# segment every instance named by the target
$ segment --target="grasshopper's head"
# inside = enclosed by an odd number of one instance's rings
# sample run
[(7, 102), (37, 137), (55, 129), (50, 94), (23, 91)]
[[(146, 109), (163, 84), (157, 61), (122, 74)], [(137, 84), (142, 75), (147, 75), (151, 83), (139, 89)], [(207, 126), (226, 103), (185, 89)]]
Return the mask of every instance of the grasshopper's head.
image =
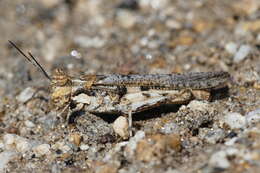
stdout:
[(44, 76), (51, 82), (51, 99), (54, 104), (57, 108), (61, 108), (67, 105), (70, 101), (72, 86), (71, 77), (69, 76), (64, 72), (60, 69), (56, 69), (52, 77), (49, 76), (42, 66), (30, 52), (29, 51), (27, 56), (14, 42), (10, 41), (8, 42), (15, 48), (32, 64), (40, 71), (41, 71)]
[(72, 84), (71, 77), (66, 74), (63, 70), (59, 69), (55, 69), (54, 73), (52, 77), (51, 84), (51, 98), (52, 102), (57, 108), (61, 108), (67, 105), (70, 101), (72, 93)]

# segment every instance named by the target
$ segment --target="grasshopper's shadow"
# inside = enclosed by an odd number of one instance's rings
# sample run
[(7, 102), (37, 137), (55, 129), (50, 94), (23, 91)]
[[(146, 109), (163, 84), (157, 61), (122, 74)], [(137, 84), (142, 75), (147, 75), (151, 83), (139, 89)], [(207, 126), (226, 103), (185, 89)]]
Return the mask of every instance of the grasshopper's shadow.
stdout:
[(225, 99), (229, 97), (229, 88), (227, 87), (222, 87), (224, 88), (220, 88), (212, 90), (211, 93), (212, 98), (211, 99), (212, 102), (217, 100), (221, 100)]
[[(170, 104), (172, 105), (163, 105), (156, 108), (154, 108), (137, 113), (134, 113), (132, 117), (133, 119), (133, 121), (140, 121), (157, 118), (161, 117), (168, 113), (173, 112), (177, 112), (179, 109), (181, 105), (176, 105)], [(99, 114), (94, 114), (99, 117), (105, 121), (109, 123), (113, 123), (120, 115), (121, 114), (107, 114), (97, 113)]]
[[(148, 110), (133, 114), (133, 121), (140, 121), (157, 118), (161, 117), (168, 113), (173, 112), (177, 112), (179, 109), (181, 105), (176, 105), (170, 104), (172, 105), (163, 105), (156, 108), (153, 108)], [(93, 114), (99, 117), (105, 121), (109, 123), (113, 123), (120, 115), (121, 114), (112, 114), (98, 113)], [(69, 115), (68, 123), (70, 124), (75, 122), (75, 118), (76, 119), (81, 116), (83, 116), (87, 114), (87, 112), (83, 110), (79, 110), (79, 111), (72, 112), (70, 116)]]
[[(184, 104), (165, 104), (167, 105), (162, 105), (158, 107), (147, 110), (137, 113), (133, 114), (133, 121), (142, 121), (157, 118), (165, 116), (168, 113), (174, 113), (178, 112), (179, 109), (182, 105), (186, 105)], [(212, 102), (216, 100), (222, 100), (228, 97), (229, 95), (229, 88), (227, 87), (223, 87), (225, 88), (220, 88), (212, 91), (211, 94), (212, 94), (212, 98), (211, 100)], [(95, 113), (93, 114), (99, 117), (105, 121), (109, 123), (113, 123), (120, 115), (121, 114), (115, 114), (99, 113)], [(88, 113), (87, 112), (83, 110), (79, 110), (72, 113), (69, 118), (69, 123), (73, 123), (77, 117), (86, 115)]]
[(133, 121), (142, 121), (152, 119), (159, 118), (164, 116), (168, 113), (174, 113), (178, 112), (179, 108), (184, 104), (165, 104), (167, 105), (162, 105), (158, 107), (154, 108), (141, 112), (137, 113), (133, 115)]

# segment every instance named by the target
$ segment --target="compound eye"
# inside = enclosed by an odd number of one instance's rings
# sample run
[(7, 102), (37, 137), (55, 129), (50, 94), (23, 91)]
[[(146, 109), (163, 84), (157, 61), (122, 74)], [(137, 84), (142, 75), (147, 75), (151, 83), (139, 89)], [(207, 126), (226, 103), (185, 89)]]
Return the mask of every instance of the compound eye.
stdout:
[(70, 80), (70, 76), (69, 76), (61, 69), (55, 69), (52, 80), (52, 85), (57, 86), (64, 86), (70, 83), (71, 79)]

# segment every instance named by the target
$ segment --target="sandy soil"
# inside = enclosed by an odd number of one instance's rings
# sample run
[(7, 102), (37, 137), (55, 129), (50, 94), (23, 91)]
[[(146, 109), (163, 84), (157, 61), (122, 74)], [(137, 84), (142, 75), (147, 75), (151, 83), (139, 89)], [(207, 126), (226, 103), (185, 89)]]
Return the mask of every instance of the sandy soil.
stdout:
[[(28, 0), (1, 0), (0, 5), (0, 111), (0, 172), (96, 172), (100, 173), (153, 172), (257, 172), (260, 168), (260, 4), (258, 0), (202, 0), (198, 1), (188, 0), (141, 0), (137, 1), (129, 0), (44, 0), (40, 1)], [(50, 74), (57, 67), (65, 68), (70, 75), (76, 76), (82, 73), (92, 74), (169, 73), (178, 73), (196, 71), (228, 71), (232, 77), (228, 90), (217, 92), (211, 102), (201, 101), (193, 101), (189, 104), (168, 108), (163, 107), (155, 110), (134, 115), (134, 136), (127, 140), (123, 140), (114, 133), (112, 125), (117, 115), (95, 115), (88, 113), (77, 115), (73, 123), (69, 124), (59, 117), (50, 103), (49, 81), (9, 45), (8, 40), (16, 42), (19, 47), (26, 51), (31, 51)]]

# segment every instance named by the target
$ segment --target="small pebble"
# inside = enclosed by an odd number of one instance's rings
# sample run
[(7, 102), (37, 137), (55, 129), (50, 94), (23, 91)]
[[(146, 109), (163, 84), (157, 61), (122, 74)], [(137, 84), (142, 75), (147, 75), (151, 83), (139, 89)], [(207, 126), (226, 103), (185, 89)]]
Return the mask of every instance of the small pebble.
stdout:
[(35, 125), (32, 121), (26, 120), (24, 123), (26, 127), (31, 128), (35, 127)]
[(6, 149), (11, 150), (15, 150), (19, 152), (24, 153), (29, 150), (30, 150), (32, 146), (31, 142), (27, 139), (19, 136), (18, 135), (10, 134), (5, 134), (3, 138), (3, 141)]
[(166, 26), (171, 29), (181, 29), (182, 26), (181, 23), (175, 20), (171, 19), (170, 19), (166, 21)]
[(3, 173), (1, 172), (6, 172), (5, 168), (7, 165), (9, 161), (11, 161), (13, 157), (15, 157), (17, 153), (13, 151), (3, 151), (5, 152), (1, 152), (0, 155), (0, 172)]
[(52, 8), (62, 3), (62, 0), (44, 0), (40, 2), (42, 3), (44, 7), (48, 8)]
[(124, 139), (128, 139), (129, 137), (129, 133), (128, 129), (129, 127), (127, 118), (123, 117), (125, 116), (121, 116), (119, 117), (115, 120), (113, 124), (113, 128), (116, 134), (117, 134)]
[(121, 27), (129, 29), (130, 28), (131, 28), (136, 24), (137, 20), (136, 15), (135, 17), (134, 13), (127, 11), (123, 10), (119, 10), (117, 13), (117, 19), (118, 23)]
[(90, 104), (91, 102), (91, 97), (83, 93), (78, 95), (74, 97), (73, 96), (73, 100), (79, 103)]
[(257, 123), (260, 122), (260, 108), (259, 108), (255, 110), (250, 112), (245, 115), (246, 121), (249, 126)]
[(46, 155), (50, 153), (50, 145), (48, 144), (43, 144), (39, 145), (33, 148), (33, 150), (37, 157), (38, 155), (38, 157), (41, 156)]
[(219, 151), (215, 153), (210, 157), (209, 164), (215, 168), (226, 169), (230, 167), (230, 164), (227, 158), (227, 155), (225, 151)]
[(76, 133), (72, 133), (71, 135), (70, 133), (69, 139), (71, 142), (77, 146), (79, 146), (82, 140), (82, 136), (80, 134)]
[(81, 150), (84, 151), (88, 150), (89, 149), (89, 145), (85, 144), (81, 144), (80, 147)]
[(35, 92), (35, 90), (33, 88), (29, 87), (25, 89), (16, 97), (19, 102), (24, 103), (28, 101), (28, 100), (32, 98)]
[(5, 145), (4, 144), (1, 140), (0, 142), (0, 150), (3, 150)]
[(237, 137), (233, 137), (235, 138), (231, 138), (231, 139), (226, 141), (225, 144), (225, 145), (229, 146), (233, 146), (237, 141), (239, 138)]
[(159, 130), (163, 133), (166, 134), (177, 133), (175, 134), (179, 133), (179, 129), (180, 130), (178, 125), (176, 123), (172, 122), (168, 123), (167, 123)]
[(206, 131), (206, 133), (205, 134), (201, 134), (201, 130), (199, 133), (200, 137), (201, 135), (203, 140), (204, 139), (207, 142), (211, 144), (215, 144), (216, 143), (225, 137), (225, 135), (224, 130), (220, 129), (215, 129), (211, 130)]
[(107, 41), (101, 38), (96, 36), (94, 37), (80, 36), (78, 36), (74, 38), (74, 42), (79, 45), (85, 48), (100, 48), (104, 46), (106, 42)]
[(258, 33), (256, 41), (257, 40), (259, 43), (260, 41), (260, 33)]
[(237, 52), (235, 54), (233, 60), (235, 63), (238, 63), (244, 60), (249, 54), (251, 50), (251, 47), (248, 45), (241, 45)]
[(26, 139), (21, 137), (17, 137), (16, 142), (16, 149), (18, 152), (25, 153), (25, 152), (30, 150), (32, 147), (31, 142)]
[(234, 54), (237, 52), (237, 46), (238, 48), (237, 44), (234, 43), (234, 42), (230, 42), (225, 45), (225, 50), (229, 53), (233, 55)]
[(237, 148), (231, 147), (229, 149), (228, 147), (225, 151), (228, 157), (229, 156), (234, 156), (239, 154), (239, 150)]
[(141, 0), (139, 1), (140, 7), (144, 8), (148, 8), (157, 9), (157, 10), (162, 9), (167, 7), (168, 4), (169, 6), (169, 0), (159, 0), (161, 1), (155, 0)]
[(232, 129), (237, 129), (244, 128), (246, 125), (246, 121), (245, 117), (238, 113), (234, 113), (236, 112), (232, 113), (228, 113), (224, 118), (224, 122)]
[(133, 155), (136, 149), (137, 145), (137, 144), (141, 139), (145, 138), (145, 132), (140, 130), (138, 131), (137, 131), (134, 137), (130, 138), (129, 142), (128, 142), (126, 147), (127, 153), (131, 156)]
[(255, 81), (253, 85), (254, 88), (258, 90), (260, 90), (260, 81)]
[(9, 134), (5, 134), (3, 137), (3, 141), (6, 149), (11, 149), (15, 147), (15, 136), (17, 135)]
[(199, 111), (206, 112), (208, 111), (210, 107), (208, 103), (203, 101), (194, 100), (190, 102), (187, 106), (189, 108), (193, 110), (197, 110)]
[(58, 142), (54, 144), (54, 146), (53, 144), (51, 148), (54, 150), (60, 150), (63, 152), (61, 153), (66, 153), (70, 151), (72, 149), (70, 147), (63, 142)]
[(143, 161), (145, 162), (149, 162), (162, 159), (165, 153), (168, 152), (168, 149), (171, 149), (177, 152), (180, 151), (181, 147), (181, 139), (179, 135), (177, 134), (172, 134), (166, 135), (160, 134), (157, 134), (149, 136), (148, 137), (144, 139), (139, 141), (137, 145), (136, 152), (136, 156), (137, 160)]

